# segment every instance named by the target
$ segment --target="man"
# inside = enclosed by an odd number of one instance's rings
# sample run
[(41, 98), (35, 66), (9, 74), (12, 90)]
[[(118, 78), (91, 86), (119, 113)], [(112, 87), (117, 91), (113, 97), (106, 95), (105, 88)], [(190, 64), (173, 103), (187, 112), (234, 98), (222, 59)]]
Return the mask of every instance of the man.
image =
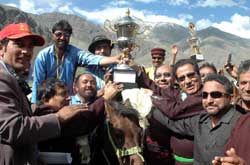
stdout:
[(240, 117), (241, 113), (237, 111), (231, 106), (231, 102), (233, 91), (233, 87), (230, 81), (226, 77), (219, 75), (215, 74), (211, 74), (206, 77), (203, 88), (202, 93), (202, 104), (206, 111), (206, 113), (196, 116), (189, 118), (174, 121), (164, 116), (162, 112), (158, 110), (152, 111), (153, 118), (158, 121), (167, 128), (177, 133), (182, 135), (186, 135), (194, 137), (194, 164), (211, 164), (214, 156), (223, 154), (223, 148), (225, 143), (226, 143), (237, 120)]
[[(143, 87), (152, 89), (154, 92), (152, 99), (154, 106), (161, 111), (170, 118), (176, 120), (194, 116), (200, 114), (203, 110), (202, 103), (201, 88), (202, 90), (201, 80), (199, 72), (199, 68), (197, 64), (194, 60), (188, 59), (181, 59), (174, 65), (173, 70), (173, 76), (177, 81), (181, 89), (171, 86), (168, 88), (160, 88), (142, 72), (139, 76), (137, 80), (138, 84)], [(193, 145), (192, 138), (185, 136), (181, 136), (172, 134), (171, 141), (171, 146), (173, 150), (176, 160), (175, 164), (181, 165), (184, 164), (192, 164), (193, 160)]]
[[(144, 154), (146, 162), (150, 165), (153, 164), (162, 165), (166, 164), (170, 165), (174, 164), (174, 160), (172, 156), (172, 150), (170, 146), (170, 143), (171, 131), (167, 130), (163, 127), (157, 122), (153, 120), (150, 120), (150, 124), (148, 126), (146, 130), (146, 142)], [(172, 68), (169, 66), (164, 64), (156, 68), (155, 72), (154, 81), (156, 85), (162, 88), (168, 88), (173, 85)]]
[(88, 73), (84, 73), (79, 75), (78, 75), (75, 80), (74, 86), (76, 93), (74, 96), (72, 96), (71, 104), (80, 104), (85, 103), (90, 104), (94, 101), (96, 100), (97, 90), (96, 84), (96, 80), (94, 76), (92, 74)]
[(157, 68), (156, 68), (155, 72), (154, 79), (155, 84), (162, 88), (166, 88), (170, 87), (173, 83), (172, 76), (172, 68), (169, 66), (164, 64), (162, 65)]
[[(39, 86), (38, 91), (38, 105), (35, 111), (34, 112), (34, 116), (41, 116), (52, 113), (56, 113), (59, 109), (69, 104), (70, 99), (67, 88), (63, 82), (57, 79), (48, 79), (44, 81), (43, 81), (41, 85)], [(39, 160), (47, 164), (51, 164), (52, 163), (50, 159), (47, 157), (53, 157), (53, 164), (57, 163), (63, 164), (67, 164), (71, 163), (71, 160), (67, 160), (67, 157), (72, 157), (73, 159), (73, 165), (79, 156), (76, 151), (75, 139), (74, 136), (67, 135), (61, 135), (60, 137), (51, 139), (45, 141), (39, 142), (38, 146), (39, 152)], [(65, 157), (56, 157), (56, 153), (57, 153), (59, 152)], [(89, 127), (88, 123), (82, 125), (82, 127)], [(85, 117), (89, 117), (91, 116), (87, 116)]]
[(42, 46), (45, 42), (42, 36), (31, 33), (29, 26), (25, 23), (19, 23), (17, 24), (9, 24), (0, 31), (1, 48), (0, 53), (1, 58), (0, 63), (0, 110), (0, 164), (10, 164), (14, 165), (25, 164), (37, 164), (37, 153), (36, 144), (41, 141), (59, 136), (61, 132), (61, 126), (70, 121), (74, 117), (80, 115), (87, 108), (81, 105), (69, 106), (62, 108), (55, 113), (37, 117), (32, 117), (32, 112), (29, 106), (26, 96), (29, 92), (28, 86), (24, 80), (28, 76), (30, 65), (30, 61), (33, 55), (34, 46)]
[(240, 63), (237, 74), (238, 83), (239, 89), (238, 87), (239, 97), (236, 103), (237, 107), (237, 109), (242, 111), (249, 112), (250, 110), (250, 75), (250, 60), (247, 60)]
[[(76, 77), (74, 85), (76, 93), (74, 96), (72, 96), (71, 104), (87, 104), (89, 105), (96, 101), (97, 97), (97, 92), (96, 81), (95, 77), (91, 74), (87, 73), (82, 73), (84, 74), (81, 74)], [(79, 161), (81, 165), (82, 164), (86, 164), (89, 163), (90, 159), (90, 149), (88, 143), (88, 135), (84, 135), (84, 136), (77, 137), (77, 143), (80, 149), (81, 156)], [(108, 84), (106, 88), (105, 86), (104, 93), (104, 95), (108, 95), (107, 94), (112, 92), (108, 91), (111, 90), (116, 93), (122, 90), (122, 85), (114, 84)], [(112, 88), (110, 87), (113, 86)]]
[(207, 62), (203, 64), (202, 64), (199, 69), (201, 77), (202, 82), (204, 82), (205, 77), (209, 74), (216, 74), (217, 73), (217, 69), (216, 68), (212, 63), (207, 63)]
[[(238, 156), (242, 158), (248, 163), (250, 162), (250, 151), (249, 149), (250, 145), (249, 141), (247, 137), (249, 136), (249, 130), (250, 118), (249, 114), (248, 114), (239, 118), (226, 145), (225, 146), (225, 153), (229, 149), (234, 148)], [(239, 90), (239, 95), (240, 97), (236, 104), (236, 109), (239, 111), (244, 113), (249, 112), (250, 104), (250, 60), (247, 60), (240, 63), (237, 74), (238, 78)], [(223, 156), (221, 155), (216, 155), (219, 156)]]
[(152, 62), (152, 66), (148, 68), (146, 68), (146, 72), (150, 79), (153, 80), (154, 80), (154, 77), (155, 69), (161, 65), (162, 65), (165, 59), (165, 49), (161, 48), (154, 48), (151, 50)]
[(35, 60), (34, 65), (34, 74), (32, 94), (32, 100), (31, 98), (32, 103), (36, 103), (37, 97), (37, 88), (42, 81), (46, 79), (51, 77), (59, 79), (66, 83), (69, 90), (70, 94), (73, 94), (73, 88), (72, 90), (74, 76), (77, 66), (82, 65), (105, 65), (113, 63), (119, 63), (119, 56), (108, 57), (98, 56), (88, 53), (74, 46), (69, 44), (72, 31), (72, 27), (66, 20), (61, 20), (55, 24), (52, 29), (52, 37), (54, 44), (40, 51)]
[[(102, 56), (108, 57), (111, 55), (111, 51), (114, 45), (112, 43), (111, 45), (111, 40), (109, 39), (104, 35), (98, 35), (94, 37), (91, 43), (88, 48), (88, 51), (94, 54)], [(110, 71), (110, 69), (114, 68), (114, 65), (108, 66), (89, 65), (88, 64), (87, 70), (85, 71), (87, 71), (94, 75), (96, 80), (97, 85), (97, 89), (99, 90), (103, 88), (105, 84), (105, 74), (111, 74)]]

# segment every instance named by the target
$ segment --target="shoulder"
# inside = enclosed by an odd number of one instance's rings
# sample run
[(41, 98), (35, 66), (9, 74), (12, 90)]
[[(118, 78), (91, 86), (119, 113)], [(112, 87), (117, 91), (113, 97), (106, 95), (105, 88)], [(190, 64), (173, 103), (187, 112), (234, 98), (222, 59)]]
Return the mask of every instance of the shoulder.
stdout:
[(199, 119), (200, 124), (201, 123), (204, 122), (209, 119), (209, 116), (206, 112), (202, 112), (198, 115), (197, 116)]
[(47, 56), (53, 55), (54, 53), (54, 46), (52, 45), (49, 46), (41, 50), (38, 54), (36, 58), (37, 59), (42, 59), (46, 57)]
[(246, 126), (247, 124), (250, 129), (250, 113), (248, 113), (243, 115), (242, 115), (238, 118), (237, 125), (245, 125)]

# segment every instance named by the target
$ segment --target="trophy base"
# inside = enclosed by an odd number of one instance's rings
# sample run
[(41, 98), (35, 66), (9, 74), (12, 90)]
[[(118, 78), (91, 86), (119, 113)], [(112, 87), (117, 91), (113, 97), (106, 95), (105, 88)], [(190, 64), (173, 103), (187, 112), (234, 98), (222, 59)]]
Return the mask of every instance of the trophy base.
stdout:
[(192, 55), (189, 57), (197, 62), (200, 62), (205, 60), (203, 55), (201, 54), (193, 54), (195, 55)]
[(120, 64), (122, 65), (118, 65), (117, 68), (114, 69), (113, 76), (113, 81), (116, 82), (122, 83), (124, 85), (124, 89), (126, 89), (137, 88), (136, 79), (136, 72), (131, 68), (127, 65), (125, 64)]

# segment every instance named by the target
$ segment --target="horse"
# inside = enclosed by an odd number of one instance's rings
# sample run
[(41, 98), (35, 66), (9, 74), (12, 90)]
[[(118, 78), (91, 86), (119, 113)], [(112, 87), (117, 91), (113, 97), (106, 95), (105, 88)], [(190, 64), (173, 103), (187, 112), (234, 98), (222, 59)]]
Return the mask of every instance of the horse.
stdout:
[(111, 165), (109, 164), (116, 165), (144, 165), (144, 159), (142, 155), (143, 145), (143, 133), (142, 129), (139, 124), (138, 112), (135, 110), (115, 101), (105, 102), (105, 107), (107, 115), (105, 122), (96, 129), (92, 135), (90, 142), (91, 150), (91, 158), (90, 165), (105, 164)]

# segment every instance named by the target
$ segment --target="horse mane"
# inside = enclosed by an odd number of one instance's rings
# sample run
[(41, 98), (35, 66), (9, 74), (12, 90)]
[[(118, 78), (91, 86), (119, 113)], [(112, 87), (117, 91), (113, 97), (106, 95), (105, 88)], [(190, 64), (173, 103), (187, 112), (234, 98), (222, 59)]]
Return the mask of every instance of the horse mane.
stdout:
[(116, 101), (111, 101), (109, 102), (110, 106), (114, 108), (115, 111), (114, 111), (116, 115), (119, 115), (123, 117), (127, 117), (130, 120), (134, 122), (139, 126), (139, 113), (133, 108), (132, 107), (130, 102), (128, 98), (124, 103)]

